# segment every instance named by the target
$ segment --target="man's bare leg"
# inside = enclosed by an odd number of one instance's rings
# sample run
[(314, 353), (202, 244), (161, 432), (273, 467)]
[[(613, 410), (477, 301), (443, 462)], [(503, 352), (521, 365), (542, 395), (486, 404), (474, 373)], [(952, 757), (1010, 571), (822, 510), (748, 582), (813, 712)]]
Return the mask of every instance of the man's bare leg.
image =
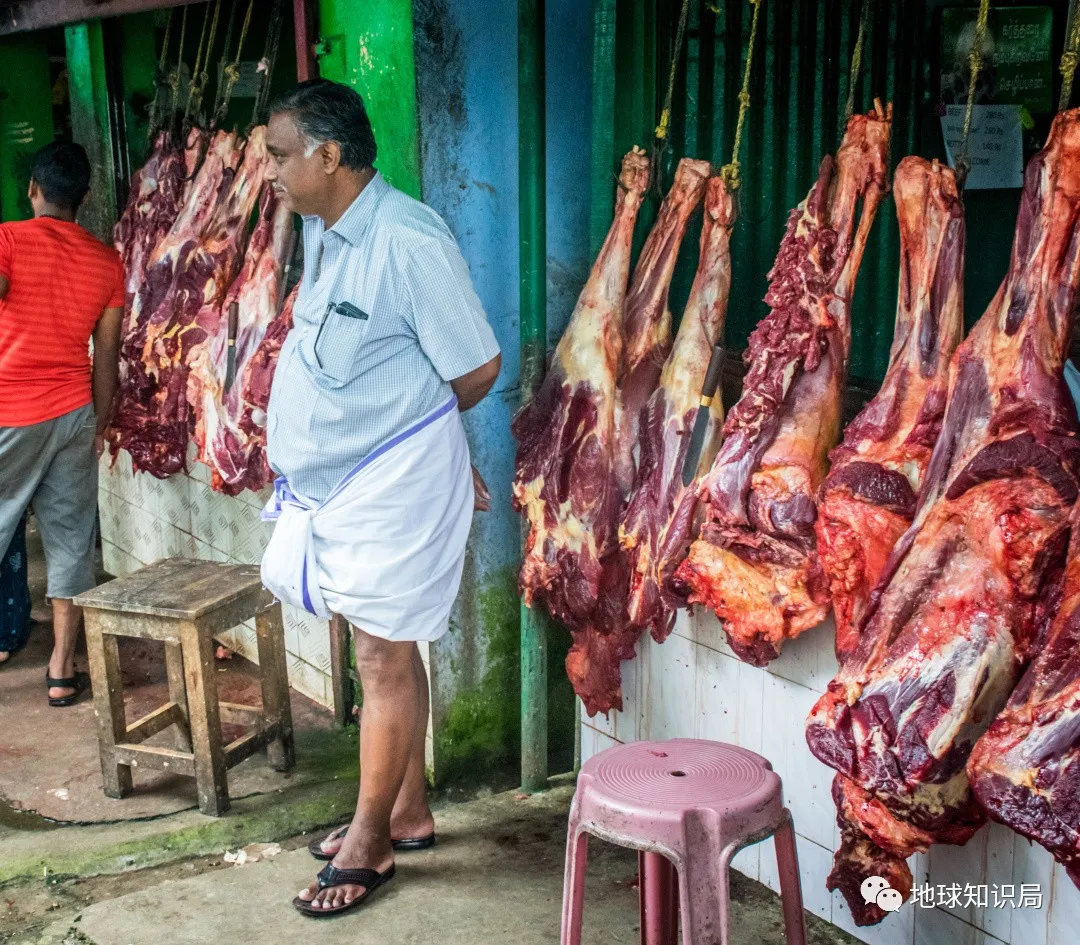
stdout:
[(434, 832), (435, 822), (428, 801), (426, 771), (426, 738), (430, 708), (430, 697), (427, 673), (417, 646), (413, 644), (413, 669), (422, 698), (421, 711), (421, 723), (418, 727), (411, 751), (409, 765), (391, 817), (392, 836), (399, 840), (418, 839), (427, 837)]
[[(418, 733), (426, 729), (426, 716), (422, 714), (425, 698), (416, 673), (414, 659), (415, 645), (410, 642), (389, 642), (356, 630), (354, 636), (358, 669), (364, 694), (360, 739), (360, 786), (357, 808), (344, 841), (332, 863), (343, 869), (369, 868), (383, 873), (394, 861), (391, 842), (391, 816), (412, 760), (412, 749)], [(337, 886), (323, 891), (314, 883), (300, 894), (301, 898), (324, 908), (333, 908), (347, 904), (364, 892), (364, 887), (356, 885)], [(400, 749), (403, 745), (411, 747), (407, 752)]]
[[(427, 721), (430, 710), (430, 700), (428, 678), (418, 647), (414, 644), (413, 668), (422, 697), (420, 709), (421, 721), (413, 744), (408, 768), (391, 816), (391, 833), (394, 840), (420, 839), (431, 835), (435, 829), (435, 822), (428, 803), (426, 773), (426, 743)], [(343, 826), (340, 831), (333, 832), (320, 845), (320, 849), (328, 855), (336, 855), (341, 848), (346, 830)]]
[[(65, 679), (75, 676), (74, 663), (75, 648), (82, 623), (82, 610), (73, 604), (70, 599), (52, 599), (54, 647), (48, 666), (48, 675), (54, 679)], [(49, 698), (62, 698), (72, 695), (75, 691), (72, 687), (56, 687), (48, 689)]]

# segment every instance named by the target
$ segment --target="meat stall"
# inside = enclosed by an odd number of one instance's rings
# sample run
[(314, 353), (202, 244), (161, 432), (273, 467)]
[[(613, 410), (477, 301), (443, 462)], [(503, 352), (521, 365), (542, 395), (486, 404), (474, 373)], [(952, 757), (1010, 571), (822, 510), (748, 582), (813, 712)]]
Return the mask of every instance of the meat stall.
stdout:
[[(1080, 33), (1069, 6), (841, 5), (733, 3), (649, 5), (656, 19), (627, 17), (617, 4), (598, 3), (594, 52), (594, 266), (543, 378), (513, 423), (518, 449), (513, 498), (526, 534), (520, 586), (525, 607), (553, 615), (573, 639), (565, 669), (581, 701), (581, 760), (627, 740), (697, 737), (731, 742), (762, 753), (782, 776), (795, 823), (806, 907), (870, 945), (967, 941), (1060, 945), (1073, 941), (1080, 908), (1080, 815), (1077, 808), (1075, 612), (1080, 425), (1062, 374), (1072, 346), (1080, 267), (1077, 197), (1080, 118), (1070, 91)], [(770, 841), (739, 851), (734, 868), (778, 890), (776, 857)], [(728, 352), (719, 404), (704, 388), (710, 349), (719, 340)], [(885, 885), (900, 892), (904, 904), (874, 897)], [(690, 450), (691, 432), (703, 416), (705, 437)]]

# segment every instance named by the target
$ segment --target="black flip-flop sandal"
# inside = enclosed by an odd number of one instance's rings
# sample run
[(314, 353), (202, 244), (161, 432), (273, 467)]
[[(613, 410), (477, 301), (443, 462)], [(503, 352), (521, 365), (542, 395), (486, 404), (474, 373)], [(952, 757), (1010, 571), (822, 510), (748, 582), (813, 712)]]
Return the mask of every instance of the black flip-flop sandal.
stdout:
[(76, 672), (74, 676), (60, 679), (50, 677), (47, 672), (46, 679), (47, 689), (58, 688), (70, 688), (75, 690), (69, 696), (58, 697), (48, 697), (50, 707), (67, 707), (76, 703), (81, 695), (89, 687), (90, 681), (89, 674), (82, 672)]
[(311, 902), (295, 897), (292, 904), (301, 914), (309, 917), (320, 918), (340, 914), (362, 905), (376, 890), (388, 883), (395, 876), (395, 866), (391, 865), (385, 872), (381, 873), (373, 869), (345, 869), (337, 868), (331, 863), (324, 867), (316, 877), (319, 891), (334, 887), (346, 885), (356, 885), (365, 887), (364, 893), (345, 905), (330, 909), (313, 907)]
[[(308, 851), (312, 857), (320, 861), (331, 861), (336, 854), (329, 854), (321, 849), (321, 845), (328, 840), (342, 838), (348, 828), (348, 824), (317, 835), (308, 843)], [(436, 836), (434, 832), (424, 837), (392, 840), (392, 847), (395, 852), (415, 852), (433, 848), (436, 843)]]

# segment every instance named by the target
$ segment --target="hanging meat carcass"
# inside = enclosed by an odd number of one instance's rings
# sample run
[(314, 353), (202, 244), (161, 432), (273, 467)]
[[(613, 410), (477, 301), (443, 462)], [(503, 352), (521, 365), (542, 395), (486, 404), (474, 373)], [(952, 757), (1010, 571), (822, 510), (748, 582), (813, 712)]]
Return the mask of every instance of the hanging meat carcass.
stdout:
[(641, 412), (657, 388), (663, 368), (672, 346), (671, 313), (668, 305), (671, 282), (689, 219), (701, 200), (711, 171), (709, 162), (683, 158), (678, 164), (672, 186), (666, 196), (636, 264), (625, 304), (623, 355), (620, 368), (616, 404), (616, 470), (620, 488), (625, 496), (633, 488), (635, 473), (635, 451), (639, 443), (639, 426)]
[(894, 546), (911, 522), (931, 452), (940, 432), (948, 380), (948, 365), (963, 332), (964, 217), (953, 172), (936, 162), (910, 156), (899, 163), (892, 183), (900, 231), (900, 288), (890, 363), (880, 391), (848, 426), (842, 444), (830, 454), (831, 468), (818, 497), (816, 530), (818, 554), (829, 582), (836, 623), (836, 653), (841, 662), (854, 648), (857, 638), (855, 626)]
[[(196, 175), (184, 189), (182, 207), (169, 230), (151, 254), (144, 277), (134, 296), (123, 345), (131, 355), (124, 358), (125, 364), (139, 366), (121, 373), (118, 405), (110, 438), (114, 449), (122, 447), (130, 452), (134, 469), (164, 478), (185, 468), (190, 419), (186, 395), (186, 378), (182, 371), (163, 370), (156, 352), (182, 329), (182, 321), (172, 325), (173, 314), (201, 304), (206, 272), (191, 265), (198, 252), (203, 235), (232, 184), (242, 153), (234, 133), (217, 132)], [(130, 351), (137, 343), (139, 351)]]
[[(676, 583), (688, 592), (690, 601), (705, 603), (722, 619), (731, 647), (742, 660), (763, 666), (779, 654), (783, 641), (819, 623), (829, 611), (827, 586), (815, 554), (815, 496), (825, 474), (827, 455), (839, 435), (842, 390), (850, 340), (849, 305), (870, 228), (887, 188), (887, 162), (891, 112), (877, 103), (870, 114), (852, 116), (836, 160), (826, 156), (807, 199), (792, 212), (771, 276), (766, 302), (773, 309), (752, 333), (745, 359), (749, 366), (741, 397), (725, 420), (723, 445), (702, 485), (701, 498), (707, 504), (705, 524), (676, 573)], [(855, 224), (861, 198), (861, 218)]]
[(623, 159), (613, 224), (553, 357), (551, 367), (540, 389), (513, 419), (512, 432), (518, 442), (513, 489), (513, 505), (529, 523), (519, 584), (527, 606), (541, 599), (555, 616), (572, 628), (586, 626), (596, 608), (603, 570), (601, 562), (617, 548), (617, 524), (620, 500), (615, 478), (615, 386), (622, 348), (622, 323), (635, 221), (649, 182), (649, 160), (636, 148)]
[(228, 317), (220, 317), (214, 333), (205, 344), (199, 345), (189, 355), (188, 399), (196, 419), (194, 437), (201, 461), (211, 468), (213, 488), (234, 496), (245, 488), (259, 490), (271, 479), (265, 457), (265, 402), (260, 405), (248, 399), (252, 392), (244, 381), (265, 337), (277, 317), (283, 269), (293, 230), (291, 211), (278, 199), (269, 185), (264, 185), (260, 199), (259, 219), (248, 243), (241, 271), (227, 293), (221, 309), (226, 313), (235, 301), (239, 316), (234, 348), (236, 379), (228, 391), (224, 390), (228, 359)]
[[(167, 131), (158, 135), (148, 162), (133, 176), (128, 202), (113, 235), (125, 267), (125, 318), (121, 341), (118, 389), (113, 419), (108, 435), (113, 455), (122, 447), (130, 449), (134, 458), (145, 455), (146, 438), (140, 435), (139, 418), (145, 415), (144, 405), (153, 398), (154, 383), (148, 375), (142, 359), (147, 327), (154, 303), (147, 300), (162, 272), (152, 265), (157, 249), (179, 216), (194, 167), (201, 158), (206, 134), (195, 128), (189, 133), (185, 148), (176, 147)], [(149, 282), (153, 271), (155, 283)]]
[(976, 798), (991, 817), (1045, 847), (1063, 864), (1075, 884), (1080, 888), (1080, 505), (1073, 509), (1071, 524), (1072, 535), (1067, 566), (1061, 585), (1048, 594), (1045, 609), (1049, 629), (1035, 646), (1036, 656), (1002, 712), (976, 744), (968, 764), (968, 773)]
[[(674, 621), (674, 609), (662, 593), (663, 584), (684, 554), (689, 541), (692, 515), (696, 504), (697, 482), (683, 486), (683, 467), (713, 346), (722, 339), (731, 283), (730, 235), (734, 220), (734, 202), (722, 177), (716, 176), (708, 181), (698, 269), (673, 348), (663, 368), (659, 386), (648, 401), (640, 420), (640, 456), (634, 487), (620, 527), (620, 539), (630, 566), (628, 617), (634, 627), (650, 630), (659, 642), (666, 638)], [(723, 411), (718, 397), (710, 408), (712, 425), (700, 457), (699, 468), (707, 471), (718, 447)]]
[(1069, 511), (1077, 497), (1080, 462), (1075, 413), (1063, 381), (1062, 370), (1080, 278), (1080, 112), (1070, 111), (1056, 117), (1046, 147), (1027, 168), (1009, 272), (989, 309), (954, 355), (943, 427), (932, 455), (913, 524), (894, 549), (878, 586), (870, 596), (856, 647), (808, 718), (807, 741), (814, 755), (841, 774), (834, 786), (843, 838), (828, 885), (842, 891), (860, 925), (881, 921), (883, 911), (865, 903), (858, 889), (867, 875), (882, 875), (906, 896), (912, 880), (904, 858), (934, 842), (963, 843), (986, 818), (970, 788), (965, 766), (972, 748), (1006, 702), (1034, 648), (1040, 599), (1060, 571)]

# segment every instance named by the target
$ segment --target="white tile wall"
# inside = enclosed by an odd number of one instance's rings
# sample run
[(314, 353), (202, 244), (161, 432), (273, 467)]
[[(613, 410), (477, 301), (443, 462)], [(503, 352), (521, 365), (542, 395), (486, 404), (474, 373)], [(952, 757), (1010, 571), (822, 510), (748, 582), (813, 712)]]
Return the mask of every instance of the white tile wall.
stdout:
[[(193, 461), (190, 472), (161, 481), (146, 474), (133, 474), (129, 454), (121, 452), (113, 465), (106, 456), (100, 464), (99, 501), (105, 569), (118, 577), (166, 557), (179, 556), (245, 564), (258, 564), (273, 527), (261, 521), (259, 512), (269, 497), (269, 489), (232, 498), (211, 490), (209, 469)], [(291, 686), (324, 705), (331, 704), (329, 631), (327, 623), (287, 606), (283, 610)], [(238, 627), (221, 636), (224, 643), (247, 658), (257, 661), (257, 648), (253, 625)]]
[[(1080, 941), (1080, 892), (1044, 850), (996, 823), (982, 829), (964, 848), (934, 846), (928, 854), (917, 854), (908, 862), (917, 883), (975, 885), (1036, 885), (1043, 891), (1043, 908), (923, 908), (908, 904), (875, 927), (857, 928), (841, 895), (824, 889), (839, 835), (831, 795), (832, 772), (811, 756), (804, 739), (805, 716), (836, 671), (831, 621), (788, 643), (779, 659), (763, 670), (741, 663), (730, 650), (718, 621), (709, 613), (680, 614), (673, 635), (661, 646), (646, 638), (638, 646), (638, 658), (623, 666), (624, 712), (582, 720), (582, 760), (612, 745), (641, 738), (699, 737), (734, 743), (765, 755), (783, 779), (785, 799), (794, 816), (806, 907), (869, 945), (1077, 945)], [(739, 852), (732, 865), (741, 872), (777, 889), (777, 868), (771, 839)]]

